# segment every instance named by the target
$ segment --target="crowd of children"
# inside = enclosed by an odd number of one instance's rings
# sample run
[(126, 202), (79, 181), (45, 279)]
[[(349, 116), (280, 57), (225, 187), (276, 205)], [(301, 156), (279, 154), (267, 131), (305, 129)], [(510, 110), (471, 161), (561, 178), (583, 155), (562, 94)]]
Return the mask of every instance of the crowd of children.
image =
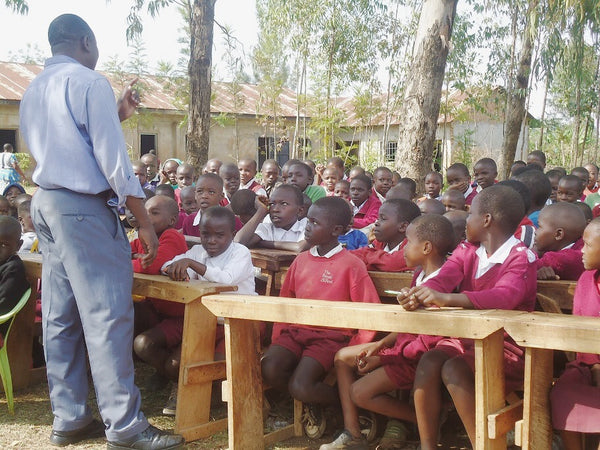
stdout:
[[(256, 294), (255, 273), (249, 248), (285, 249), (299, 253), (287, 273), (280, 296), (342, 301), (380, 302), (367, 271), (414, 272), (412, 287), (398, 294), (398, 302), (408, 311), (426, 307), (458, 307), (470, 309), (516, 309), (531, 312), (535, 306), (536, 280), (579, 280), (574, 302), (574, 314), (597, 315), (600, 296), (600, 218), (600, 197), (597, 167), (593, 164), (575, 168), (568, 174), (560, 167), (545, 172), (545, 154), (533, 151), (525, 161), (512, 166), (510, 180), (499, 182), (496, 161), (482, 157), (473, 167), (473, 177), (465, 164), (455, 163), (447, 168), (445, 178), (437, 171), (427, 173), (422, 187), (386, 167), (378, 167), (370, 174), (358, 166), (346, 172), (343, 159), (336, 157), (315, 166), (311, 161), (289, 160), (280, 168), (277, 160), (265, 160), (259, 170), (256, 160), (245, 158), (233, 163), (210, 159), (201, 172), (173, 157), (161, 163), (151, 152), (131, 165), (147, 196), (145, 207), (159, 240), (158, 255), (151, 267), (141, 267), (144, 247), (135, 234), (135, 217), (125, 210), (130, 232), (132, 262), (135, 272), (166, 275), (177, 282), (198, 279), (238, 286), (237, 293)], [(380, 448), (403, 448), (409, 436), (409, 424), (416, 424), (422, 450), (436, 448), (443, 407), (442, 393), (448, 391), (470, 439), (474, 443), (475, 416), (473, 342), (445, 337), (394, 333), (374, 341), (376, 332), (276, 324), (261, 363), (265, 384), (312, 405), (341, 405), (344, 430), (320, 449), (369, 448), (358, 421), (358, 407), (390, 418)], [(179, 304), (148, 298), (136, 299), (134, 353), (156, 370), (150, 382), (157, 387), (175, 382), (164, 414), (174, 414), (184, 312)], [(599, 433), (600, 358), (596, 355), (577, 355), (552, 392), (554, 426), (560, 431), (567, 449), (581, 449), (579, 433)], [(20, 184), (8, 184), (0, 198), (0, 314), (10, 309), (23, 289), (22, 266), (16, 253), (40, 251), (29, 212), (31, 197)], [(506, 385), (510, 388), (521, 387), (524, 361), (522, 349), (505, 336)], [(223, 330), (218, 327), (214, 357), (224, 359)], [(325, 376), (335, 365), (337, 388), (323, 382)], [(413, 400), (388, 394), (396, 389), (412, 392)]]

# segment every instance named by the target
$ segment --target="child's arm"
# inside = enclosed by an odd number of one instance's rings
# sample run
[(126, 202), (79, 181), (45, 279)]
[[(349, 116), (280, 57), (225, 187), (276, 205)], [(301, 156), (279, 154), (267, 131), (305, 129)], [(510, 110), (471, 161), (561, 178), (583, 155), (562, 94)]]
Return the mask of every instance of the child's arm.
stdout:
[(475, 307), (467, 295), (460, 293), (446, 293), (440, 292), (423, 285), (421, 286), (412, 288), (409, 292), (407, 297), (408, 301), (408, 307), (405, 306), (405, 309), (411, 310), (420, 305), (427, 307), (437, 306), (440, 307), (461, 307), (467, 309), (472, 309)]
[[(172, 229), (170, 230), (165, 230), (161, 236), (157, 252), (157, 256), (151, 265), (147, 267), (143, 267), (141, 263), (141, 258), (146, 255), (142, 253), (134, 253), (132, 256), (133, 269), (135, 273), (156, 274), (160, 274), (161, 268), (165, 263), (171, 260), (177, 255), (185, 253), (187, 249), (183, 236)], [(139, 244), (134, 247), (133, 242), (132, 243), (132, 250), (140, 251)]]
[(189, 281), (189, 275), (187, 269), (190, 268), (201, 276), (205, 274), (207, 266), (190, 258), (182, 258), (172, 262), (162, 270), (172, 279), (176, 281)]
[(256, 212), (251, 218), (236, 234), (233, 241), (244, 245), (249, 248), (255, 247), (263, 240), (260, 236), (256, 234), (256, 230), (259, 224), (262, 223), (265, 218), (268, 214), (268, 209), (263, 198), (257, 196), (255, 200)]
[(549, 266), (542, 266), (538, 268), (537, 273), (537, 279), (540, 280), (559, 280), (560, 278), (555, 272), (553, 268)]

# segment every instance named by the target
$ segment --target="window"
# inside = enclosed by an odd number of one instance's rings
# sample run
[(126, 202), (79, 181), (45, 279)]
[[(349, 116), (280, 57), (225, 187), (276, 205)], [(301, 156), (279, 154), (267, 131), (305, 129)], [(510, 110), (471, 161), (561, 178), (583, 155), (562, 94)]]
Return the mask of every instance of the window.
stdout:
[(155, 149), (156, 151), (156, 140), (157, 134), (140, 134), (140, 156), (147, 154), (150, 150)]
[(395, 162), (396, 155), (398, 143), (395, 141), (389, 141), (387, 144), (385, 151), (385, 163), (391, 163)]
[(15, 150), (15, 153), (19, 151), (17, 147), (16, 138), (16, 130), (6, 129), (0, 129), (0, 152), (4, 144), (11, 144)]
[(275, 145), (275, 141), (273, 137), (258, 137), (258, 167), (261, 167), (265, 160), (270, 159), (274, 159), (276, 151)]

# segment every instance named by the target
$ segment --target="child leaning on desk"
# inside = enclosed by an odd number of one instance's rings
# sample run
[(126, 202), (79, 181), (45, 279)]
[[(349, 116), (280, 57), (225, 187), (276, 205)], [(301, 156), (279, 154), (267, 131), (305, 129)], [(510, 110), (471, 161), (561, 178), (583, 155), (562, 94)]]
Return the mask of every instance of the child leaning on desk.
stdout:
[[(562, 439), (566, 450), (577, 450), (582, 449), (582, 433), (600, 433), (600, 355), (594, 354), (578, 353), (575, 360), (569, 363), (551, 391), (552, 418), (554, 428), (560, 430)], [(594, 219), (586, 228), (583, 235), (584, 245), (582, 251), (585, 271), (578, 280), (573, 301), (573, 315), (592, 316), (598, 317), (600, 310), (600, 285), (599, 280), (600, 258), (600, 219)]]
[[(525, 212), (523, 200), (517, 191), (507, 186), (494, 185), (483, 190), (473, 200), (466, 227), (467, 241), (460, 244), (442, 267), (438, 275), (398, 296), (399, 301), (408, 311), (422, 306), (457, 307), (472, 309), (511, 309), (532, 311), (535, 304), (537, 283), (534, 254), (517, 239), (513, 235)], [(442, 407), (442, 386), (447, 388), (473, 445), (475, 445), (474, 348), (473, 341), (469, 340), (447, 338), (438, 342), (435, 349), (429, 351), (422, 356), (418, 364), (414, 386), (414, 400), (422, 450), (436, 448)], [(508, 392), (522, 385), (524, 362), (524, 352), (505, 334), (504, 353), (506, 384)]]

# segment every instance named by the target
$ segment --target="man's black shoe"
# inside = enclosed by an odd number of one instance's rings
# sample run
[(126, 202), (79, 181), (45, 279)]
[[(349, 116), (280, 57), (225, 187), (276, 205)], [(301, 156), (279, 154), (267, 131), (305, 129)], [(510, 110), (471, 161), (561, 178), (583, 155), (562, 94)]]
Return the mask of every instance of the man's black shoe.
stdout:
[(150, 425), (146, 430), (131, 437), (130, 438), (118, 441), (109, 441), (107, 444), (107, 449), (126, 449), (149, 450), (156, 450), (177, 449), (183, 446), (184, 440), (182, 436), (169, 434)]
[(68, 431), (62, 431), (52, 430), (50, 437), (50, 443), (55, 446), (64, 446), (77, 443), (81, 441), (91, 439), (103, 437), (105, 434), (105, 427), (103, 423), (95, 419), (87, 425), (79, 429)]

